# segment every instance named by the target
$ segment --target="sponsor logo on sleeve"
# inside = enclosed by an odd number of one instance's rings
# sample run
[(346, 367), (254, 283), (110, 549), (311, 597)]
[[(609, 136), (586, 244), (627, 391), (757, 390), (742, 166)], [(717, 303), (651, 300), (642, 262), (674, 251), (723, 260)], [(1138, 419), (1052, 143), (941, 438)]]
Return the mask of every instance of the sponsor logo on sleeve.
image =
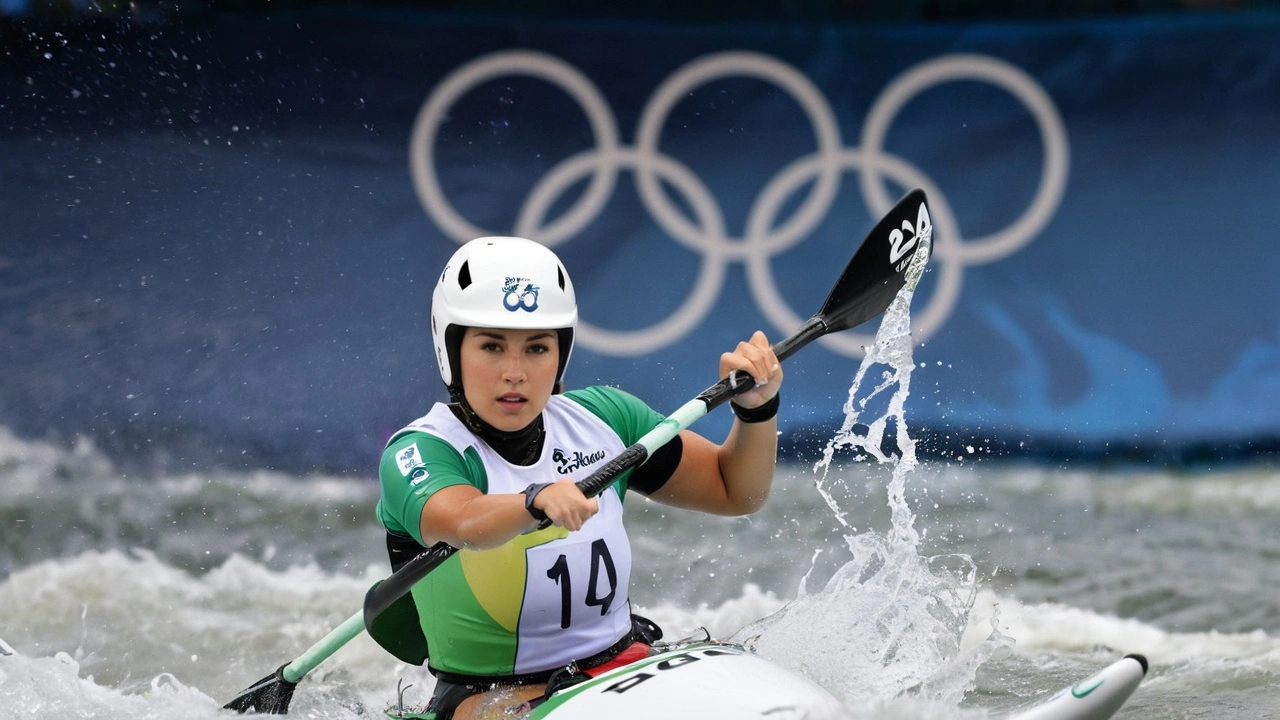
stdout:
[(415, 487), (428, 478), (429, 474), (425, 467), (420, 466), (413, 469), (409, 476), (411, 487)]
[(397, 465), (404, 476), (408, 477), (414, 469), (424, 465), (416, 442), (404, 448), (397, 453), (396, 458)]

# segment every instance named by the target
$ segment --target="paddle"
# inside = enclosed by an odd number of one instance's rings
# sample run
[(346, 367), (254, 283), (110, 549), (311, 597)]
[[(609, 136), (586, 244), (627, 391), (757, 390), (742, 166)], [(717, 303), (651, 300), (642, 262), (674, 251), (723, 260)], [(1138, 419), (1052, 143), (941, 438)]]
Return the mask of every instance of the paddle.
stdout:
[[(882, 218), (863, 241), (833, 287), (821, 309), (790, 336), (772, 345), (775, 353), (781, 362), (825, 334), (851, 328), (882, 314), (906, 282), (908, 270), (918, 248), (930, 253), (932, 228), (924, 192), (918, 189), (909, 192)], [(224, 707), (242, 712), (251, 711), (286, 714), (297, 682), (319, 663), (360, 632), (360, 617), (370, 631), (378, 617), (407, 595), (411, 587), (453, 555), (458, 549), (440, 542), (415, 557), (368, 591), (362, 613), (355, 614), (298, 658), (251, 686)], [(754, 386), (752, 379), (737, 371), (687, 402), (634, 444), (577, 484), (586, 496), (595, 496), (611, 485), (621, 473), (644, 462), (651, 453), (707, 413)]]
[(364, 629), (363, 610), (354, 614), (297, 658), (279, 668), (273, 673), (261, 679), (243, 691), (223, 707), (243, 713), (254, 712), (276, 714), (286, 714), (297, 684), (301, 679), (319, 664), (360, 633)]

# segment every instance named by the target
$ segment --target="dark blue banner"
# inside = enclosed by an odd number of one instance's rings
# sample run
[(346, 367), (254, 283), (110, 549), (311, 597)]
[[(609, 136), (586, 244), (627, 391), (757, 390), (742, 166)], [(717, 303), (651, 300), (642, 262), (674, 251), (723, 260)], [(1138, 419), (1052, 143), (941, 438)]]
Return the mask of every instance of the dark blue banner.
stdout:
[[(26, 436), (88, 437), (124, 459), (372, 472), (384, 437), (443, 397), (425, 321), (437, 272), (459, 242), (484, 233), (535, 236), (562, 255), (579, 292), (583, 322), (568, 382), (619, 384), (667, 413), (714, 381), (718, 355), (757, 328), (780, 340), (814, 310), (872, 223), (908, 188), (924, 187), (934, 208), (936, 253), (913, 309), (918, 361), (907, 418), (940, 451), (987, 439), (1004, 448), (1150, 453), (1196, 445), (1259, 446), (1280, 437), (1280, 203), (1280, 16), (1263, 13), (1115, 22), (799, 27), (468, 22), (448, 15), (402, 14), (215, 16), (164, 24), (4, 25), (0, 66), (0, 338), (0, 423)], [(811, 456), (839, 424), (846, 393), (873, 325), (807, 348), (788, 363), (782, 426), (796, 451)], [(713, 415), (698, 427), (717, 438), (729, 420)]]

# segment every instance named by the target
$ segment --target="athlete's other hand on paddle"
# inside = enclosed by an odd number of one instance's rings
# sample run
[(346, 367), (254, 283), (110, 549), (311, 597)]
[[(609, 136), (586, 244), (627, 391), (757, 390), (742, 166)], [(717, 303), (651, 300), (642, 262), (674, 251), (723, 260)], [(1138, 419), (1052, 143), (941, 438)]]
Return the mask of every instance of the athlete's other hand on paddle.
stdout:
[(783, 378), (782, 366), (763, 332), (757, 330), (747, 342), (741, 342), (733, 352), (723, 354), (720, 359), (720, 377), (728, 377), (735, 371), (745, 372), (754, 380), (755, 388), (735, 397), (731, 402), (740, 408), (747, 409), (759, 408), (777, 397)]

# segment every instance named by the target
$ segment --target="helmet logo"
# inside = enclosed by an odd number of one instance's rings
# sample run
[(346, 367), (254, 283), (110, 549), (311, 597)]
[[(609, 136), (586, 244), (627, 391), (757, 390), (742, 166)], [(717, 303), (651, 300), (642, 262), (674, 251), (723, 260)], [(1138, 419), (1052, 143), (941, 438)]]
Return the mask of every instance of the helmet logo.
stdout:
[(503, 305), (508, 311), (515, 312), (520, 309), (531, 313), (538, 308), (538, 294), (540, 288), (525, 278), (507, 277), (502, 287), (503, 293)]

